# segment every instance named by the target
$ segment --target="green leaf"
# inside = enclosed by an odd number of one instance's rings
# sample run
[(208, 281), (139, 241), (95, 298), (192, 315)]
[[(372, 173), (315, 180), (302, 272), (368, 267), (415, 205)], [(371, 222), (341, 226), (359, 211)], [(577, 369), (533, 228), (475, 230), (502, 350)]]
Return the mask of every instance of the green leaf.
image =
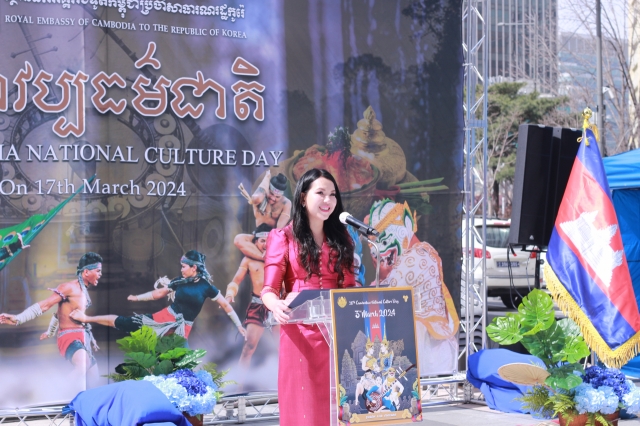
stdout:
[(149, 375), (150, 375), (148, 371), (145, 369), (141, 367), (132, 365), (126, 365), (128, 366), (124, 366), (124, 368), (128, 375), (133, 379), (140, 379)]
[(126, 366), (133, 365), (135, 364), (129, 363), (122, 363), (118, 365), (115, 368), (116, 373), (123, 375), (126, 374), (126, 370), (123, 368)]
[(105, 377), (113, 381), (114, 382), (121, 382), (126, 380), (130, 380), (130, 379), (127, 375), (123, 374), (119, 374), (113, 373), (111, 374), (106, 375), (102, 376)]
[(559, 354), (562, 350), (565, 344), (564, 333), (555, 320), (554, 320), (551, 327), (545, 330), (540, 331), (533, 335), (527, 335), (522, 338), (522, 343), (529, 352), (531, 354), (541, 359), (548, 368), (556, 364), (560, 359)]
[(130, 359), (138, 364), (143, 368), (148, 369), (156, 365), (157, 364), (157, 360), (156, 356), (147, 353), (137, 352), (131, 352), (126, 354), (126, 359)]
[(153, 329), (147, 326), (142, 326), (141, 329), (135, 332), (131, 333), (132, 336), (137, 335), (140, 339), (146, 343), (148, 348), (148, 352), (153, 353), (156, 349), (157, 339), (157, 335)]
[(174, 334), (169, 334), (171, 335), (166, 335), (158, 339), (155, 350), (159, 353), (164, 353), (176, 348), (185, 348), (187, 340), (181, 336)]
[(576, 387), (582, 383), (582, 379), (576, 375), (572, 374), (565, 377), (560, 377), (550, 376), (545, 380), (545, 384), (555, 389), (559, 388), (567, 390), (570, 390)]
[(579, 328), (572, 320), (566, 318), (558, 321), (558, 326), (563, 330), (565, 342), (562, 350), (557, 354), (563, 358), (559, 360), (571, 363), (575, 363), (590, 355), (590, 349), (584, 341)]
[(516, 399), (523, 402), (523, 408), (532, 412), (553, 414), (552, 408), (548, 406), (550, 398), (549, 390), (542, 386), (537, 385), (528, 390), (523, 396)]
[(145, 342), (135, 338), (129, 336), (124, 338), (116, 340), (116, 342), (124, 353), (133, 352), (148, 352), (148, 346)]
[(190, 351), (189, 349), (180, 347), (181, 348), (175, 348), (161, 354), (159, 358), (162, 360), (171, 360), (178, 359), (182, 357)]
[(508, 313), (505, 317), (498, 317), (494, 318), (491, 324), (487, 326), (487, 333), (490, 338), (497, 343), (504, 345), (510, 345), (519, 342), (523, 337), (521, 329), (520, 316), (517, 314), (512, 314)]
[(546, 293), (538, 289), (533, 289), (528, 295), (524, 297), (522, 302), (518, 308), (521, 318), (521, 322), (525, 335), (531, 335), (541, 331), (546, 330), (551, 327), (555, 318), (554, 313), (553, 302), (550, 296)]
[(201, 369), (206, 371), (211, 375), (214, 382), (218, 387), (220, 389), (227, 385), (236, 384), (234, 381), (223, 381), (224, 377), (229, 373), (229, 369), (225, 370), (217, 370), (217, 364), (211, 362), (201, 365)]
[(582, 383), (581, 377), (573, 373), (576, 372), (582, 372), (584, 371), (581, 364), (575, 363), (567, 364), (551, 367), (548, 369), (550, 376), (546, 379), (545, 383), (554, 389), (562, 388), (560, 389), (570, 390)]
[(174, 371), (174, 367), (173, 362), (167, 359), (162, 361), (154, 368), (153, 373), (155, 375), (166, 375), (171, 373)]
[(144, 326), (140, 329), (132, 332), (129, 337), (117, 340), (121, 350), (126, 353), (131, 352), (138, 352), (153, 353), (156, 347), (157, 337), (156, 333), (149, 326)]
[(201, 349), (193, 350), (188, 353), (181, 359), (175, 363), (176, 367), (181, 368), (185, 368), (189, 369), (193, 368), (199, 364), (201, 359), (206, 353), (206, 351)]
[(582, 336), (581, 331), (577, 324), (569, 318), (562, 318), (564, 319), (558, 320), (558, 324), (562, 329), (566, 336)]

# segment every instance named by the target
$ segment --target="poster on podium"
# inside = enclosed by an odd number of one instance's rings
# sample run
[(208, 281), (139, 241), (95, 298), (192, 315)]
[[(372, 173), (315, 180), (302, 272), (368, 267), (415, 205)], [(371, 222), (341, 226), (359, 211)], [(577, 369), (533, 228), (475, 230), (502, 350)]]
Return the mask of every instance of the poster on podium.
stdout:
[(418, 358), (412, 291), (412, 287), (394, 287), (394, 288), (354, 289), (336, 290), (331, 292), (331, 297), (334, 337), (333, 356), (335, 361), (336, 391), (339, 425), (362, 424), (388, 425), (422, 421)]

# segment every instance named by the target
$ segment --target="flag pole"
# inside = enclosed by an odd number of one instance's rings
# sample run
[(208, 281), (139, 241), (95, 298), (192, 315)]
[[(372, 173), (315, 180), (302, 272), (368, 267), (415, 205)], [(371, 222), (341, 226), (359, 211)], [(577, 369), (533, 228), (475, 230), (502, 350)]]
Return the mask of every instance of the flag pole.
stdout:
[(606, 116), (606, 112), (604, 103), (603, 84), (603, 77), (602, 64), (603, 60), (602, 55), (602, 36), (601, 13), (601, 0), (596, 0), (596, 32), (597, 76), (597, 113), (596, 124), (601, 133), (600, 137), (598, 139), (598, 144), (602, 158), (607, 157), (604, 134), (605, 132), (604, 124)]

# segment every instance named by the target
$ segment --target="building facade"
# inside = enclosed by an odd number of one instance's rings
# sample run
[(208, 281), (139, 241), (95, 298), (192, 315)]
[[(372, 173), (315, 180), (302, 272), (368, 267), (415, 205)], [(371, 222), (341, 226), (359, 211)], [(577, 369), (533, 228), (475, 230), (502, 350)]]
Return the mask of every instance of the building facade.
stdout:
[(491, 83), (506, 81), (526, 81), (528, 91), (537, 91), (543, 94), (557, 95), (558, 85), (558, 45), (557, 41), (558, 25), (557, 0), (488, 0), (490, 11), (489, 58), (488, 71)]

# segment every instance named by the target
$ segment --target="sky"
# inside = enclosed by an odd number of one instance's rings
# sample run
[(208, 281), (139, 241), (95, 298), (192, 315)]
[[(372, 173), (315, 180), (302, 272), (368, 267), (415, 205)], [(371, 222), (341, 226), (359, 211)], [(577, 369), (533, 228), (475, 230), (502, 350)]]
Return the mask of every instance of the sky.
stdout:
[[(579, 34), (590, 35), (595, 35), (595, 0), (558, 0), (559, 26), (561, 32), (575, 32)], [(625, 25), (625, 12), (626, 0), (601, 0), (603, 10), (602, 15), (603, 27), (616, 28), (617, 34), (625, 34), (626, 30)], [(609, 24), (605, 23), (608, 18)]]

